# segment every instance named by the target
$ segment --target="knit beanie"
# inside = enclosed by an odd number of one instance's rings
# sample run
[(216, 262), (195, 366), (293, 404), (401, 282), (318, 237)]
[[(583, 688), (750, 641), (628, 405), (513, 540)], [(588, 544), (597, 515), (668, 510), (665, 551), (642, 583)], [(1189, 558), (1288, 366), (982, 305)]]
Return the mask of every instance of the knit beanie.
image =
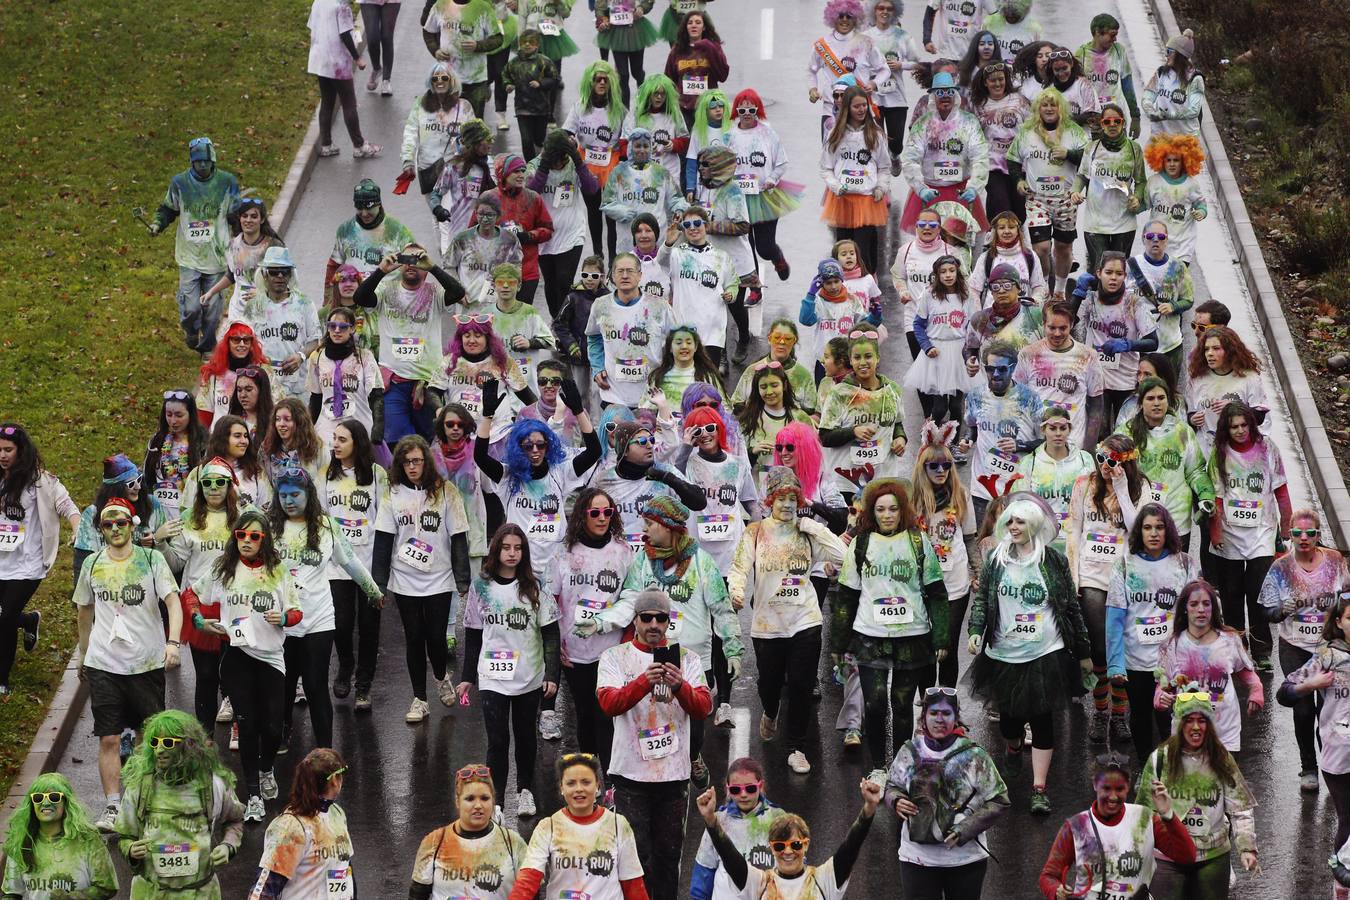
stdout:
[(103, 483), (108, 485), (131, 482), (137, 480), (141, 477), (140, 469), (124, 454), (119, 453), (104, 459), (104, 470)]
[(765, 472), (763, 484), (765, 503), (771, 505), (779, 494), (789, 492), (797, 494), (799, 500), (802, 495), (801, 485), (794, 471), (786, 466), (772, 466)]
[(481, 119), (475, 118), (467, 121), (461, 126), (460, 133), (461, 143), (465, 146), (473, 146), (491, 138), (491, 133), (485, 123)]
[(628, 445), (638, 433), (649, 430), (646, 426), (635, 421), (619, 422), (614, 429), (614, 451), (616, 459), (624, 459)]
[(686, 532), (690, 511), (682, 502), (675, 498), (663, 495), (648, 498), (639, 509), (639, 515), (643, 518), (653, 521), (677, 532)]
[(647, 612), (670, 613), (671, 603), (669, 596), (665, 591), (653, 588), (640, 591), (636, 596), (633, 609), (635, 614)]

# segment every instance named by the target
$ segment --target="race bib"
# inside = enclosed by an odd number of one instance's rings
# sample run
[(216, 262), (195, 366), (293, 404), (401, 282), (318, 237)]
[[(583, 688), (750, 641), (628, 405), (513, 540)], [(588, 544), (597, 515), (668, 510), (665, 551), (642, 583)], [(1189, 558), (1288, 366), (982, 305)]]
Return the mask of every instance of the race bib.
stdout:
[(769, 601), (775, 604), (797, 604), (801, 602), (803, 592), (806, 582), (805, 578), (798, 576), (787, 576), (782, 579), (780, 587), (774, 596)]
[(160, 877), (181, 877), (195, 875), (198, 868), (199, 848), (193, 843), (157, 843), (150, 846), (150, 864), (155, 874)]
[(574, 622), (579, 625), (584, 622), (598, 618), (610, 605), (609, 600), (582, 598), (577, 601), (574, 616)]
[(459, 393), (458, 402), (462, 405), (476, 418), (480, 417), (482, 413), (482, 394), (481, 389), (475, 388), (465, 388)]
[(1030, 643), (1039, 641), (1044, 623), (1044, 613), (1019, 613), (1014, 615), (1013, 625), (1009, 633), (1009, 639), (1016, 641)]
[(1326, 613), (1321, 611), (1305, 611), (1294, 615), (1293, 620), (1294, 630), (1297, 636), (1312, 641), (1320, 641), (1323, 634), (1326, 617)]
[(1147, 616), (1135, 617), (1134, 622), (1135, 635), (1139, 643), (1146, 645), (1156, 645), (1164, 642), (1171, 633), (1170, 614), (1163, 613), (1155, 616)]
[(162, 483), (155, 488), (154, 493), (154, 497), (161, 505), (165, 505), (173, 507), (178, 507), (180, 503), (181, 494), (178, 488), (172, 484)]
[(915, 615), (913, 606), (903, 597), (886, 597), (873, 599), (873, 612), (877, 621), (886, 625), (907, 625), (913, 623)]
[(482, 655), (482, 661), (480, 665), (481, 677), (490, 680), (504, 681), (513, 679), (520, 656), (519, 651), (509, 650), (499, 650), (495, 651), (485, 651)]
[(350, 865), (344, 865), (340, 867), (327, 870), (327, 891), (326, 896), (327, 900), (349, 900), (355, 896), (354, 882)]
[(668, 627), (668, 641), (672, 643), (678, 642), (680, 624), (683, 618), (683, 614), (681, 610), (672, 608), (670, 612), (670, 621)]
[(611, 161), (613, 152), (611, 148), (605, 147), (591, 147), (587, 146), (584, 151), (584, 161), (588, 165), (604, 168), (609, 166)]
[(371, 540), (370, 520), (366, 518), (335, 518), (348, 542), (354, 546), (367, 545)]
[(434, 563), (435, 549), (432, 545), (416, 538), (409, 538), (401, 547), (399, 555), (400, 560), (415, 569), (424, 573), (432, 571)]
[(962, 167), (961, 162), (958, 160), (945, 159), (936, 161), (934, 165), (935, 178), (952, 181), (961, 179)]
[(568, 208), (573, 204), (575, 197), (575, 186), (570, 182), (564, 182), (558, 184), (554, 194), (554, 206), (558, 208)]
[(752, 172), (737, 173), (737, 184), (744, 195), (758, 195), (761, 191), (758, 176)]
[(539, 513), (534, 516), (526, 530), (527, 540), (539, 539), (549, 541), (556, 541), (561, 533), (561, 516), (557, 514)]
[(660, 759), (674, 754), (678, 745), (678, 737), (674, 724), (667, 724), (659, 727), (647, 729), (639, 729), (638, 734), (639, 750), (641, 757), (645, 760), (651, 760)]
[(707, 92), (709, 88), (707, 75), (687, 75), (683, 78), (682, 93), (687, 96), (694, 96), (701, 95)]
[(878, 441), (856, 441), (851, 448), (851, 461), (854, 466), (873, 465), (879, 464), (881, 460), (881, 449)]
[(229, 629), (229, 638), (231, 645), (239, 647), (255, 647), (257, 642), (251, 615), (232, 619)]
[(23, 544), (26, 536), (26, 532), (23, 524), (11, 523), (0, 523), (0, 552), (12, 552)]
[(637, 532), (635, 533), (629, 533), (625, 534), (625, 540), (632, 549), (637, 552), (644, 552), (646, 540), (645, 532)]
[(513, 358), (517, 364), (521, 372), (523, 379), (528, 382), (531, 377), (532, 369), (532, 363), (529, 357), (523, 356), (515, 356)]
[(1260, 524), (1262, 513), (1262, 501), (1258, 500), (1224, 500), (1225, 518), (1228, 524), (1240, 527), (1254, 527)]
[(392, 338), (391, 343), (391, 353), (396, 359), (407, 360), (419, 358), (424, 351), (425, 341), (420, 338), (411, 337), (407, 338)]
[(186, 237), (189, 242), (196, 244), (206, 244), (212, 241), (214, 233), (214, 223), (209, 221), (188, 221), (186, 232)]
[(1036, 195), (1051, 197), (1057, 197), (1063, 194), (1067, 185), (1067, 179), (1057, 175), (1047, 175), (1037, 177), (1032, 185), (1033, 191)]
[(1098, 351), (1099, 361), (1103, 364), (1114, 364), (1117, 360), (1117, 354), (1103, 351)]
[(883, 94), (888, 94), (895, 93), (898, 89), (898, 84), (893, 76), (885, 79), (876, 84), (876, 93)]
[(1195, 835), (1207, 834), (1209, 830), (1208, 817), (1205, 810), (1198, 806), (1192, 806), (1182, 817), (1182, 821), (1188, 831)]
[(696, 538), (701, 542), (718, 542), (728, 540), (731, 536), (733, 521), (733, 516), (720, 514), (698, 516), (696, 522)]
[(615, 362), (615, 381), (630, 383), (646, 382), (647, 378), (646, 358), (617, 358)]
[(629, 9), (612, 9), (609, 15), (609, 19), (611, 26), (628, 26), (633, 25), (635, 18), (633, 10)]
[(938, 560), (941, 571), (946, 572), (952, 571), (955, 566), (955, 557), (949, 544), (943, 543), (934, 543), (933, 547)]
[(995, 449), (990, 451), (986, 458), (986, 465), (990, 471), (1007, 475), (1012, 475), (1016, 473), (1017, 467), (1016, 457)]
[(698, 6), (699, 0), (675, 0), (675, 9), (677, 13), (683, 15), (698, 10)]
[(542, 19), (538, 24), (538, 29), (543, 36), (559, 36), (561, 33), (561, 29), (558, 23), (547, 19)]
[(1117, 533), (1111, 533), (1088, 532), (1085, 550), (1086, 559), (1104, 560), (1114, 562), (1120, 557), (1123, 540)]
[(844, 169), (840, 175), (840, 182), (844, 191), (848, 193), (866, 193), (865, 187), (869, 179), (865, 171), (858, 169)]

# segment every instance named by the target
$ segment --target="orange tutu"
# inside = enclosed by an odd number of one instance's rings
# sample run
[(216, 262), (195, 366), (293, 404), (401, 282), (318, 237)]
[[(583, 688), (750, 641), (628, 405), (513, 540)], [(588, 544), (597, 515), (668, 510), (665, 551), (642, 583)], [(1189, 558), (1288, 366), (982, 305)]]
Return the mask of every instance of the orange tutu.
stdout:
[(889, 196), (885, 196), (879, 201), (873, 199), (870, 195), (858, 194), (837, 195), (827, 189), (824, 193), (821, 219), (832, 227), (848, 229), (869, 226), (885, 226), (888, 215)]
[(620, 154), (616, 146), (611, 156), (611, 160), (608, 166), (599, 166), (588, 163), (585, 164), (596, 178), (601, 189), (603, 190), (610, 176), (620, 162)]

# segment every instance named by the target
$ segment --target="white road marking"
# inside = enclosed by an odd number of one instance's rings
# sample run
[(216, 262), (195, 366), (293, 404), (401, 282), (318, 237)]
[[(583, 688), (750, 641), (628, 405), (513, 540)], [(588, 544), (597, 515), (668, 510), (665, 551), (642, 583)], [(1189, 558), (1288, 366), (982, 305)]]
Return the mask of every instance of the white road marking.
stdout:
[(776, 12), (771, 7), (761, 10), (760, 49), (760, 60), (769, 60), (773, 58), (774, 17)]
[(751, 721), (749, 710), (736, 706), (732, 711), (732, 719), (735, 725), (731, 735), (729, 761), (749, 755), (749, 748)]

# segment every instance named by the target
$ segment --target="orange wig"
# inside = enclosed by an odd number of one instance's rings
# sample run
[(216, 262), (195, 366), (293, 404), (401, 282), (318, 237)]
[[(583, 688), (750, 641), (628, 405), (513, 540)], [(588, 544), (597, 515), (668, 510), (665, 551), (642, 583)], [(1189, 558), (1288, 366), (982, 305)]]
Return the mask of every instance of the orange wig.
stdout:
[(1181, 157), (1185, 171), (1192, 177), (1198, 176), (1202, 169), (1206, 157), (1197, 138), (1192, 135), (1172, 134), (1160, 134), (1151, 138), (1144, 151), (1147, 164), (1155, 172), (1163, 172), (1166, 156), (1174, 154)]

